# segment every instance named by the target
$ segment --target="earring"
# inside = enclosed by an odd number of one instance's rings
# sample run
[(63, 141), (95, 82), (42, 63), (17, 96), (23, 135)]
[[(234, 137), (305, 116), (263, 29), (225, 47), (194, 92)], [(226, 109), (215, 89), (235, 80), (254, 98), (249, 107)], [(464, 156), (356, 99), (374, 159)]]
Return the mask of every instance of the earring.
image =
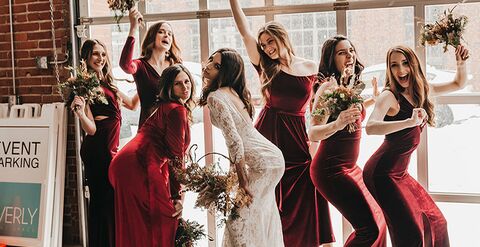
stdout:
[(166, 57), (168, 58), (170, 56), (170, 52), (168, 51), (166, 51), (165, 56)]

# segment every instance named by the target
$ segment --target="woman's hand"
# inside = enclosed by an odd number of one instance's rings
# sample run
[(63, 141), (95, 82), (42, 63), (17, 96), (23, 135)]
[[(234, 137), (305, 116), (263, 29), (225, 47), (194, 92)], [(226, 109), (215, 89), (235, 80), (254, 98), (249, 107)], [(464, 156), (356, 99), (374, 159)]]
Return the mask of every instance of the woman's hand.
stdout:
[(172, 216), (173, 217), (177, 219), (180, 219), (182, 217), (183, 205), (182, 201), (180, 200), (174, 200), (173, 204), (175, 211), (174, 215), (173, 213)]
[(79, 96), (75, 96), (74, 99), (71, 104), (71, 108), (74, 113), (79, 117), (85, 115), (85, 106), (86, 102), (84, 98)]
[(134, 34), (134, 33), (138, 28), (139, 25), (142, 25), (143, 18), (142, 14), (138, 11), (137, 7), (133, 7), (133, 8), (129, 10), (130, 31), (130, 34)]
[(354, 106), (350, 108), (341, 112), (340, 113), (338, 117), (335, 121), (335, 123), (337, 127), (338, 130), (344, 129), (348, 124), (355, 123), (361, 117), (361, 113), (358, 107)]
[(458, 45), (455, 51), (456, 60), (458, 64), (463, 64), (469, 57), (469, 50), (462, 45)]
[(427, 114), (424, 108), (414, 108), (412, 112), (412, 115), (410, 119), (409, 117), (409, 121), (412, 127), (418, 126), (424, 124), (427, 120), (428, 115)]

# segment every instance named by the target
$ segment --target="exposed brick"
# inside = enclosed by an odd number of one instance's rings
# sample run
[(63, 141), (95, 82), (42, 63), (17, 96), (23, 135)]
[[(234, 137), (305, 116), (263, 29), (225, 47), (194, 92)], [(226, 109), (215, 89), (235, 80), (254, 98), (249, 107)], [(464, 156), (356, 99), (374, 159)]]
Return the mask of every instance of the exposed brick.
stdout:
[(16, 32), (18, 33), (14, 33), (14, 41), (16, 42), (20, 41), (24, 41), (31, 40), (27, 38), (27, 33), (23, 32)]
[(24, 22), (28, 21), (27, 16), (27, 14), (16, 14), (18, 15), (14, 15), (13, 22), (13, 23), (18, 22)]
[(42, 96), (40, 95), (20, 95), (20, 102), (23, 103), (45, 103), (42, 100)]
[[(37, 47), (42, 48), (53, 48), (53, 43), (50, 39), (49, 41), (39, 41), (39, 46)], [(61, 43), (62, 43), (61, 39), (57, 39), (55, 43), (56, 45), (56, 47), (61, 47)]]
[(38, 47), (39, 47), (38, 42), (39, 41), (25, 41), (21, 42), (15, 42), (14, 47), (19, 50), (29, 50), (34, 49)]
[[(28, 40), (36, 40), (47, 39), (51, 39), (52, 34), (51, 33), (50, 31), (43, 31), (39, 32), (32, 32), (27, 34)], [(59, 37), (64, 36), (59, 34), (58, 34)]]
[(35, 50), (29, 51), (29, 53), (31, 57), (42, 56), (47, 56), (51, 55), (52, 51), (51, 49), (44, 49), (40, 50), (39, 49)]
[(36, 66), (36, 62), (33, 58), (31, 59), (20, 59), (16, 60), (16, 66), (23, 67), (34, 67)]
[(41, 76), (32, 76), (30, 77), (22, 77), (17, 79), (18, 82), (17, 83), (18, 85), (25, 86), (41, 85)]
[(28, 4), (28, 6), (27, 8), (29, 12), (34, 12), (41, 11), (50, 10), (50, 5), (48, 1), (46, 2), (41, 2)]
[(39, 1), (37, 0), (15, 0), (16, 5), (17, 4), (28, 3), (34, 3)]
[[(14, 13), (16, 14), (26, 12), (26, 8), (27, 9), (25, 4), (20, 4), (22, 5), (16, 4), (14, 4), (13, 8), (12, 8)], [(7, 10), (8, 12), (8, 9)]]
[(3, 24), (1, 25), (0, 26), (0, 33), (8, 33), (10, 32), (10, 28), (9, 24)]
[(23, 23), (19, 24), (15, 24), (14, 26), (14, 30), (15, 32), (28, 31), (35, 31), (39, 30), (40, 26), (39, 23)]
[[(40, 29), (43, 30), (50, 30), (51, 28), (51, 22), (43, 22), (41, 23), (40, 24)], [(54, 21), (54, 26), (56, 29), (59, 28), (63, 28), (65, 24), (64, 24), (63, 20), (58, 20), (60, 21)]]
[[(29, 52), (30, 51), (19, 51), (18, 50), (14, 51), (15, 60), (16, 59), (26, 58), (30, 57)], [(9, 51), (8, 53), (8, 57), (9, 59), (11, 55)]]

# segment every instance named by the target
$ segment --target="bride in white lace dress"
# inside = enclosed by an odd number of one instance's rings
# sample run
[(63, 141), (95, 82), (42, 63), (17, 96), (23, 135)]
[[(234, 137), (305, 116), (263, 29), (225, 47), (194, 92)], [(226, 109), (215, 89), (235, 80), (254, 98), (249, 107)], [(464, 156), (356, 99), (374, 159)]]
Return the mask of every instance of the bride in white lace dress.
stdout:
[(209, 59), (203, 71), (203, 78), (206, 83), (203, 89), (200, 105), (207, 105), (210, 111), (210, 116), (213, 124), (222, 130), (229, 152), (230, 158), (234, 164), (239, 178), (239, 186), (246, 190), (253, 198), (252, 204), (239, 210), (240, 217), (235, 220), (227, 220), (224, 236), (223, 246), (248, 247), (284, 246), (280, 217), (276, 204), (274, 190), (284, 172), (285, 162), (281, 151), (255, 129), (252, 122), (253, 110), (250, 93), (246, 87), (246, 83), (243, 60), (235, 50), (224, 48), (216, 51)]

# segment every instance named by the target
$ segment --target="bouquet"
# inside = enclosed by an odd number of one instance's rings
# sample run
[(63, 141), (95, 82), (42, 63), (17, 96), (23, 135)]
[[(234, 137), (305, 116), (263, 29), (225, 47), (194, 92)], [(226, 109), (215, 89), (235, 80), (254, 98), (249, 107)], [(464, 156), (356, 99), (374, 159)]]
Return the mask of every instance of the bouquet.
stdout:
[(109, 7), (115, 14), (114, 18), (118, 25), (121, 19), (122, 19), (126, 12), (127, 12), (137, 4), (140, 0), (107, 0), (108, 5)]
[[(70, 106), (75, 96), (79, 96), (85, 98), (86, 102), (90, 104), (96, 102), (106, 104), (108, 104), (108, 102), (100, 88), (100, 81), (98, 78), (96, 73), (92, 71), (88, 71), (86, 63), (84, 60), (80, 60), (80, 64), (76, 69), (70, 66), (66, 67), (71, 72), (71, 76), (64, 82), (57, 85), (59, 92), (67, 106)], [(76, 76), (74, 78), (73, 74), (74, 70), (76, 72)]]
[[(355, 75), (354, 73), (346, 83), (350, 68), (347, 68), (342, 75), (340, 79), (341, 81), (341, 85), (332, 90), (330, 89), (325, 90), (323, 94), (319, 96), (319, 102), (316, 107), (312, 112), (311, 116), (322, 118), (329, 114), (332, 119), (337, 119), (341, 111), (343, 111), (349, 108), (353, 105), (355, 105), (363, 103), (363, 99), (360, 95), (364, 88), (365, 88), (365, 84), (359, 80), (355, 81)], [(347, 126), (350, 133), (356, 131), (359, 127), (354, 123), (352, 123)]]
[(454, 17), (453, 12), (456, 6), (454, 8), (446, 10), (444, 12), (440, 19), (433, 24), (426, 24), (423, 28), (421, 32), (421, 36), (420, 41), (423, 46), (426, 44), (432, 45), (436, 45), (439, 43), (444, 43), (444, 52), (448, 51), (448, 44), (456, 48), (460, 43), (462, 39), (463, 41), (462, 35), (465, 29), (468, 19), (466, 16), (462, 15), (458, 17)]
[[(184, 185), (184, 191), (192, 191), (198, 193), (198, 195), (195, 206), (205, 209), (213, 209), (222, 216), (221, 224), (228, 218), (233, 220), (239, 218), (238, 209), (251, 204), (252, 198), (245, 193), (245, 191), (238, 186), (238, 179), (235, 171), (224, 172), (220, 167), (218, 162), (202, 167), (199, 165), (199, 161), (208, 155), (217, 154), (229, 160), (231, 160), (224, 155), (216, 153), (208, 153), (197, 160), (190, 158), (191, 163), (187, 165), (186, 169), (182, 169), (174, 165), (176, 176), (180, 184)], [(198, 147), (194, 144), (190, 149), (190, 154), (192, 149)]]
[(175, 243), (175, 247), (193, 247), (195, 242), (205, 237), (206, 235), (203, 228), (203, 226), (198, 223), (199, 222), (180, 219), (178, 227), (176, 232)]

